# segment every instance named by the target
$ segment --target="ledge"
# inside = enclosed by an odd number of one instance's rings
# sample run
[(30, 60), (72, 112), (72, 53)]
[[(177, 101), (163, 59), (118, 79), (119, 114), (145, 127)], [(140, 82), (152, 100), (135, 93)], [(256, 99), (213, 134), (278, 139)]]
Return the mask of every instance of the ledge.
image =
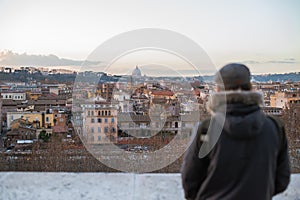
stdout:
[[(13, 200), (26, 200), (30, 199), (49, 200), (47, 199), (65, 200), (69, 199), (74, 200), (81, 199), (100, 200), (119, 200), (131, 200), (135, 199), (142, 200), (166, 200), (170, 199), (175, 200), (180, 200), (184, 198), (181, 182), (180, 174), (139, 174), (117, 173), (53, 173), (49, 172), (45, 173), (37, 172), (0, 172), (0, 199)], [(275, 197), (275, 200), (299, 199), (300, 195), (300, 174), (293, 174), (291, 182), (287, 191)]]

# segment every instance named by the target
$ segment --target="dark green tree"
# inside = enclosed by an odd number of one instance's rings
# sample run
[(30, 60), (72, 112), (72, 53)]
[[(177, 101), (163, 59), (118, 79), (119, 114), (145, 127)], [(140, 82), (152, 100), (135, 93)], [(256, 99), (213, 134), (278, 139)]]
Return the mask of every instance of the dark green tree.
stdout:
[(51, 134), (46, 132), (46, 130), (42, 130), (39, 135), (39, 139), (43, 140), (45, 142), (49, 141), (49, 140), (51, 136)]

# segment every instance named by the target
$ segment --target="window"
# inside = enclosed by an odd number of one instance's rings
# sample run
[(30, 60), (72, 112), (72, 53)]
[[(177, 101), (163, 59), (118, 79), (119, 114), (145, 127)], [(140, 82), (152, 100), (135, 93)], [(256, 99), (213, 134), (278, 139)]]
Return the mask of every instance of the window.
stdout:
[(116, 129), (113, 127), (112, 126), (111, 132), (114, 133), (116, 132)]
[(100, 118), (98, 118), (98, 123), (102, 123), (102, 119)]
[(91, 123), (94, 123), (95, 121), (95, 119), (93, 118), (91, 118)]
[(111, 118), (111, 123), (114, 123), (115, 122), (114, 118)]
[(101, 141), (101, 136), (98, 136), (98, 141)]
[(185, 122), (182, 122), (182, 127), (185, 127)]
[(98, 133), (101, 133), (101, 127), (98, 127)]
[(108, 119), (106, 117), (105, 119), (105, 123), (108, 123)]
[(111, 115), (111, 111), (108, 111), (108, 115), (110, 116)]
[(49, 117), (46, 117), (46, 122), (49, 122)]
[(94, 128), (92, 127), (91, 129), (91, 133), (94, 133)]
[(90, 111), (88, 111), (88, 116), (90, 116)]
[(108, 127), (105, 127), (104, 130), (105, 133), (108, 133)]
[(94, 111), (91, 111), (91, 115), (94, 116)]
[(65, 120), (62, 118), (60, 118), (59, 121), (62, 122)]

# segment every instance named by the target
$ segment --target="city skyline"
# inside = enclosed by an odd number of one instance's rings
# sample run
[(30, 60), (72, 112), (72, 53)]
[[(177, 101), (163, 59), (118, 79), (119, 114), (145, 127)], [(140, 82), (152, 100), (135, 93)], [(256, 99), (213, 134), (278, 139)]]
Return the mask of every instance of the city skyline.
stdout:
[[(50, 70), (56, 69), (60, 69), (73, 71), (80, 72), (88, 71), (101, 72), (114, 75), (130, 75), (133, 70), (137, 66), (142, 70), (143, 75), (152, 76), (181, 76), (181, 75), (185, 76), (214, 75), (214, 73), (210, 71), (201, 70), (199, 71), (191, 66), (189, 69), (181, 67), (187, 65), (182, 60), (178, 59), (176, 60), (179, 62), (174, 65), (169, 65), (160, 63), (150, 62), (146, 64), (142, 64), (138, 63), (143, 61), (135, 58), (131, 63), (128, 59), (132, 58), (134, 56), (130, 55), (129, 57), (121, 58), (122, 62), (117, 61), (113, 63), (106, 69), (107, 65), (99, 61), (94, 61), (74, 60), (70, 59), (60, 58), (53, 54), (49, 55), (29, 55), (25, 53), (19, 54), (6, 50), (4, 51), (0, 51), (0, 67), (11, 67), (15, 69), (20, 69), (23, 67), (33, 67), (38, 69), (42, 68)], [(279, 72), (272, 72), (251, 73), (254, 75), (275, 74), (296, 73), (300, 73), (299, 68), (294, 70)], [(278, 62), (278, 64), (291, 64), (296, 61), (293, 59), (286, 59)], [(272, 60), (259, 63), (262, 64), (271, 64)], [(247, 61), (243, 63), (248, 65), (253, 63), (255, 61)], [(8, 56), (8, 60), (3, 54), (8, 53), (14, 56)], [(151, 56), (149, 56), (148, 61), (151, 60)], [(170, 74), (170, 70), (175, 73)]]
[[(200, 45), (206, 52), (217, 68), (230, 62), (241, 62), (247, 64), (254, 74), (265, 73), (281, 73), (298, 71), (300, 58), (300, 41), (298, 36), (300, 32), (300, 25), (297, 20), (300, 16), (299, 10), (300, 6), (299, 1), (291, 0), (283, 2), (279, 1), (266, 2), (256, 1), (228, 1), (222, 4), (216, 1), (205, 2), (201, 1), (178, 2), (168, 1), (163, 2), (155, 1), (150, 2), (144, 1), (130, 1), (122, 2), (112, 1), (108, 2), (102, 1), (74, 1), (45, 1), (41, 2), (29, 1), (0, 1), (0, 25), (2, 30), (0, 34), (0, 52), (6, 49), (18, 54), (39, 55), (55, 55), (60, 59), (79, 61), (85, 60), (96, 47), (112, 37), (121, 33), (137, 29), (150, 27), (175, 31), (188, 37)], [(133, 66), (139, 63), (135, 60)]]

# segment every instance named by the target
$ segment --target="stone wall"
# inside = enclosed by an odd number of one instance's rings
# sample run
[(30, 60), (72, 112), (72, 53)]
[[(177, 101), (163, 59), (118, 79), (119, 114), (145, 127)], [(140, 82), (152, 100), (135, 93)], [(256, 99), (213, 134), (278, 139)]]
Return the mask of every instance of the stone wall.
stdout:
[[(0, 199), (7, 200), (28, 200), (33, 199), (46, 200), (51, 199), (60, 200), (75, 200), (79, 199), (100, 200), (170, 200), (180, 200), (184, 199), (181, 183), (180, 174), (137, 174), (115, 173), (50, 173), (22, 172), (0, 172)], [(300, 199), (300, 174), (293, 174), (291, 182), (287, 191), (273, 199), (277, 200), (293, 200)]]

